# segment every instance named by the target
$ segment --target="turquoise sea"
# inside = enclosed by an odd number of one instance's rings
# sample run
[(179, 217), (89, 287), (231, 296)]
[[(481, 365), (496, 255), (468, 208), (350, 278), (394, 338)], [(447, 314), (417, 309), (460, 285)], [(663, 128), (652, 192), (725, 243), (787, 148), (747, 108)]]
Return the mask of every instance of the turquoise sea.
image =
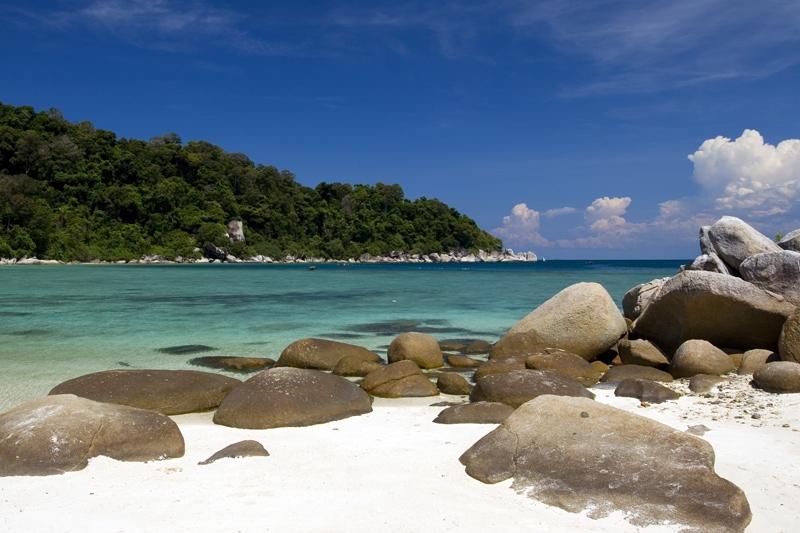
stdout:
[[(481, 338), (493, 341), (525, 314), (564, 287), (580, 281), (595, 281), (604, 285), (618, 302), (630, 287), (651, 279), (674, 274), (684, 261), (553, 261), (519, 264), (377, 265), (318, 264), (313, 272), (307, 265), (85, 265), (0, 267), (0, 410), (47, 392), (60, 381), (89, 372), (117, 368), (194, 368), (186, 362), (197, 355), (252, 355), (276, 358), (287, 344), (301, 337), (316, 336), (356, 343), (383, 353), (391, 339), (399, 332), (412, 330), (428, 332), (439, 338)], [(158, 349), (181, 345), (207, 345), (215, 349), (201, 354), (166, 354)]]

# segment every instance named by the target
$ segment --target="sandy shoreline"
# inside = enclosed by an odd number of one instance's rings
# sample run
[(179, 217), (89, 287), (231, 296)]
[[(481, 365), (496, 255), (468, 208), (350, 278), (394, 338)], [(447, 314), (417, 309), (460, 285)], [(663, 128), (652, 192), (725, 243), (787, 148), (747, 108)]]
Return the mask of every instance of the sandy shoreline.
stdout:
[[(508, 489), (511, 481), (487, 486), (467, 476), (457, 458), (494, 425), (441, 425), (430, 422), (442, 408), (428, 406), (449, 397), (393, 400), (377, 399), (370, 414), (310, 427), (244, 431), (211, 424), (211, 413), (175, 416), (187, 442), (184, 458), (149, 463), (124, 463), (105, 458), (94, 458), (86, 470), (51, 477), (10, 477), (0, 480), (0, 531), (87, 531), (108, 532), (171, 531), (424, 531), (568, 531), (640, 531), (623, 520), (620, 512), (599, 521), (539, 503)], [(709, 397), (689, 396), (665, 404), (641, 407), (638, 400), (614, 397), (612, 387), (594, 387), (598, 400), (652, 418), (684, 431), (690, 425), (703, 424), (711, 430), (703, 436), (716, 449), (718, 473), (744, 489), (754, 514), (748, 532), (794, 532), (800, 516), (800, 470), (796, 466), (800, 445), (800, 395), (772, 395), (751, 388), (742, 376)], [(207, 466), (196, 465), (222, 447), (242, 439), (257, 439), (271, 452), (268, 458), (225, 459)], [(646, 531), (675, 531), (675, 527), (650, 527)], [(760, 406), (758, 419), (752, 418), (753, 406)]]

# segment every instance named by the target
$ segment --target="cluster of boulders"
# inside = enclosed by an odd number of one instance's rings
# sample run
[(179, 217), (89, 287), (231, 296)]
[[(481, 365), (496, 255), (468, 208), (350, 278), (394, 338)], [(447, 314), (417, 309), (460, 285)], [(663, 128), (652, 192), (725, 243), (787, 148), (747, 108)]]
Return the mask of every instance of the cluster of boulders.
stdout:
[[(699, 531), (742, 531), (750, 521), (750, 509), (743, 491), (714, 472), (713, 449), (698, 437), (596, 401), (590, 388), (599, 383), (613, 387), (616, 396), (635, 398), (645, 404), (675, 401), (681, 396), (673, 384), (687, 379), (690, 394), (707, 394), (733, 373), (751, 375), (754, 386), (771, 393), (800, 393), (800, 317), (793, 294), (800, 282), (793, 265), (795, 251), (772, 248), (774, 244), (742, 221), (726, 217), (701, 232), (702, 257), (676, 275), (636, 286), (624, 296), (622, 312), (601, 284), (580, 283), (567, 287), (517, 322), (495, 343), (477, 339), (441, 340), (419, 332), (401, 333), (389, 344), (386, 359), (360, 346), (324, 339), (302, 339), (287, 345), (278, 359), (208, 356), (191, 359), (191, 364), (255, 374), (245, 381), (206, 372), (171, 370), (114, 370), (82, 376), (57, 385), (48, 398), (31, 401), (0, 416), (0, 475), (47, 474), (83, 468), (92, 456), (105, 455), (123, 460), (150, 460), (183, 454), (181, 431), (165, 415), (216, 409), (213, 422), (231, 427), (259, 429), (316, 424), (371, 412), (373, 398), (451, 396), (434, 422), (501, 424), (461, 455), (468, 474), (489, 484), (513, 478), (513, 488), (539, 500), (573, 511), (588, 509), (594, 517), (622, 509), (637, 525), (671, 521)], [(269, 455), (259, 443), (243, 442), (222, 450), (207, 461), (238, 454)], [(204, 346), (173, 347), (177, 353), (197, 353)]]

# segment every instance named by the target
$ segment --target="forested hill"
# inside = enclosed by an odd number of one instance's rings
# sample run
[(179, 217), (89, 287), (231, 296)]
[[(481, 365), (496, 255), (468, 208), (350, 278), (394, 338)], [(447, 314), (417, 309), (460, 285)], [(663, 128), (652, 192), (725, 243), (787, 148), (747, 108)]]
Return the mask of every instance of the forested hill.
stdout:
[[(56, 110), (37, 112), (33, 109), (0, 104), (0, 257), (34, 256), (64, 260), (121, 260), (156, 254), (169, 258), (198, 256), (194, 249), (210, 242), (240, 257), (261, 254), (279, 258), (287, 254), (339, 258), (356, 257), (363, 253), (384, 254), (396, 249), (419, 254), (457, 249), (500, 249), (501, 241), (478, 228), (474, 221), (435, 199), (406, 200), (401, 186), (378, 184), (373, 186), (323, 182), (311, 189), (296, 182), (291, 172), (253, 163), (245, 154), (227, 152), (205, 141), (182, 142), (176, 134), (169, 134), (146, 141), (118, 138), (113, 132), (96, 129), (90, 122), (70, 123)], [(227, 221), (242, 220), (247, 243), (230, 243), (225, 232)]]

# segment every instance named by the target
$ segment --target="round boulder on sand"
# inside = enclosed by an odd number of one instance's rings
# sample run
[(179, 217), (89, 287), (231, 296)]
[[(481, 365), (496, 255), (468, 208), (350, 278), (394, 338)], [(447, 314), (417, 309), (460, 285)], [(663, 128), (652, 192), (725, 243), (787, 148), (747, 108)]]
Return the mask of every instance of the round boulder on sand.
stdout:
[(443, 373), (438, 377), (436, 385), (439, 390), (440, 391), (445, 394), (458, 395), (469, 395), (472, 387), (464, 377), (454, 373)]
[(408, 360), (403, 360), (386, 366), (372, 372), (365, 377), (360, 384), (361, 388), (373, 396), (389, 398), (408, 397), (420, 397), (435, 396), (439, 394), (439, 390), (420, 370), (415, 362)]
[(518, 357), (510, 357), (499, 359), (495, 359), (489, 360), (483, 363), (478, 367), (473, 376), (473, 380), (477, 381), (482, 378), (489, 375), (510, 372), (516, 370), (524, 370), (526, 367), (526, 357), (516, 356)]
[(776, 361), (767, 364), (755, 372), (753, 376), (753, 380), (756, 386), (769, 392), (780, 393), (800, 393), (800, 363), (785, 361)]
[(409, 360), (414, 362), (421, 368), (427, 369), (438, 368), (444, 365), (444, 359), (438, 341), (430, 335), (416, 332), (409, 332), (401, 334), (392, 341), (387, 352), (389, 362), (392, 363), (404, 360)]
[(615, 389), (615, 396), (636, 398), (643, 402), (652, 403), (661, 403), (665, 401), (679, 398), (680, 394), (667, 387), (653, 381), (638, 379), (627, 379), (620, 382)]
[(322, 423), (371, 412), (371, 399), (363, 390), (345, 378), (313, 370), (286, 367), (262, 371), (235, 388), (220, 405), (214, 416), (214, 423), (232, 427), (258, 429), (305, 426)]
[(519, 370), (510, 372), (490, 375), (478, 380), (470, 395), (470, 401), (475, 402), (481, 401), (500, 402), (516, 408), (531, 399), (541, 395), (579, 396), (593, 399), (594, 395), (579, 382), (569, 377), (550, 371), (526, 370)]
[(573, 378), (588, 387), (594, 385), (599, 379), (603, 372), (596, 367), (579, 356), (562, 350), (550, 350), (552, 351), (531, 355), (526, 358), (526, 367), (530, 369), (541, 370), (548, 370)]
[(627, 332), (626, 323), (616, 304), (602, 285), (595, 283), (578, 283), (564, 289), (548, 300), (514, 325), (494, 346), (491, 353), (492, 358), (514, 355), (531, 355), (532, 351), (520, 352), (521, 348), (536, 346), (558, 348), (574, 353), (590, 361), (610, 348)]
[(49, 475), (84, 469), (92, 457), (104, 456), (123, 461), (147, 461), (179, 457), (184, 454), (184, 441), (178, 426), (169, 418), (156, 412), (94, 401), (72, 395), (54, 395), (33, 400), (0, 414), (0, 476), (25, 475)]
[(684, 342), (678, 349), (673, 356), (670, 368), (670, 372), (675, 378), (689, 377), (699, 374), (715, 375), (719, 376), (735, 370), (735, 366), (730, 357), (726, 353), (705, 340), (692, 339)]
[(365, 360), (358, 356), (345, 356), (338, 362), (333, 370), (333, 374), (341, 376), (358, 377), (364, 377), (373, 371), (384, 367), (381, 363)]
[(800, 307), (791, 314), (782, 327), (782, 330), (779, 341), (779, 353), (782, 360), (800, 363)]
[(737, 374), (742, 375), (752, 374), (760, 368), (770, 362), (779, 360), (779, 356), (771, 350), (757, 349), (746, 351), (742, 356), (741, 364), (738, 367)]
[(545, 395), (536, 398), (521, 406), (497, 428), (482, 438), (459, 458), (469, 475), (485, 483), (497, 483), (513, 477), (512, 490), (550, 505), (558, 506), (570, 512), (590, 511), (590, 516), (600, 517), (620, 509), (638, 527), (665, 522), (675, 524), (677, 529), (701, 532), (743, 532), (752, 516), (745, 494), (734, 484), (718, 476), (714, 470), (714, 450), (708, 442), (645, 417), (586, 399)]
[(467, 404), (451, 406), (440, 412), (433, 422), (443, 424), (471, 423), (484, 424), (498, 424), (503, 422), (510, 414), (514, 412), (514, 408), (503, 403), (495, 402), (476, 402)]
[(377, 354), (359, 346), (325, 339), (309, 338), (293, 342), (285, 348), (275, 366), (325, 370), (332, 371), (341, 359), (347, 356), (358, 358), (365, 361), (380, 362), (380, 358)]
[(167, 415), (173, 415), (210, 410), (218, 406), (232, 389), (241, 384), (239, 380), (218, 374), (206, 372), (182, 370), (149, 370), (131, 369), (129, 370), (108, 370), (85, 375), (61, 383), (50, 391), (50, 395), (71, 394), (100, 402), (111, 403), (155, 411)]
[(599, 381), (611, 383), (618, 382), (628, 379), (640, 379), (663, 382), (671, 382), (675, 378), (669, 373), (649, 366), (635, 365), (627, 364), (629, 365), (616, 365), (609, 368)]
[(631, 364), (658, 367), (663, 367), (669, 365), (669, 360), (665, 354), (654, 344), (649, 341), (642, 339), (638, 339), (630, 340), (625, 338), (620, 340), (617, 346), (620, 359), (625, 364)]

